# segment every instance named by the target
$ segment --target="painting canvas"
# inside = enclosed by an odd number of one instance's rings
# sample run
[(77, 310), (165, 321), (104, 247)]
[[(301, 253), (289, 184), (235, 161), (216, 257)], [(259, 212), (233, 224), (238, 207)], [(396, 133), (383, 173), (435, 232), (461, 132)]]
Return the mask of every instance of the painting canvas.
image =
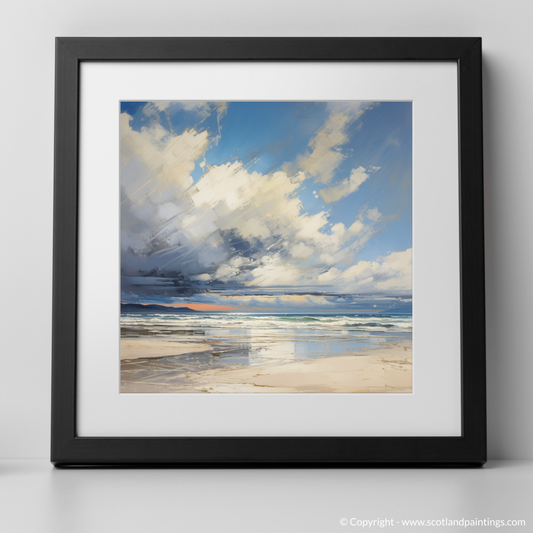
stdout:
[(120, 103), (120, 246), (121, 268), (120, 322), (121, 393), (412, 393), (412, 103), (404, 101), (124, 101)]

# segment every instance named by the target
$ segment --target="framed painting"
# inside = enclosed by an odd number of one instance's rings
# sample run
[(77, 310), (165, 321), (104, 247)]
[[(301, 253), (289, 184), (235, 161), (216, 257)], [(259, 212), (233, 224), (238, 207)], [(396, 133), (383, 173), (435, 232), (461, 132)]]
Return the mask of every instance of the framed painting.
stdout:
[(52, 461), (55, 465), (171, 464), (300, 465), (424, 464), (479, 466), (486, 461), (481, 38), (57, 38), (56, 55)]

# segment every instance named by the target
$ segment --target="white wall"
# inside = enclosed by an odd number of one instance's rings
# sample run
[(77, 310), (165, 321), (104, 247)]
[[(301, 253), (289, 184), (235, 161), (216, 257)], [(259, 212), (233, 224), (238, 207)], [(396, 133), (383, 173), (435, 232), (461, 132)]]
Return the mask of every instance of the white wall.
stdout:
[(479, 36), (483, 37), (484, 66), (487, 300), (489, 416), (489, 452), (491, 458), (533, 458), (533, 428), (530, 411), (533, 406), (533, 353), (529, 336), (532, 318), (533, 285), (531, 281), (533, 212), (528, 203), (533, 194), (532, 166), (533, 72), (531, 67), (533, 3), (528, 0), (452, 0), (428, 2), (424, 0), (328, 0), (272, 0), (260, 4), (249, 0), (197, 0), (188, 2), (173, 0), (94, 0), (85, 3), (78, 0), (27, 1), (4, 4), (0, 21), (2, 118), (0, 125), (1, 166), (0, 223), (1, 233), (1, 312), (0, 458), (47, 458), (49, 451), (53, 134), (54, 36)]

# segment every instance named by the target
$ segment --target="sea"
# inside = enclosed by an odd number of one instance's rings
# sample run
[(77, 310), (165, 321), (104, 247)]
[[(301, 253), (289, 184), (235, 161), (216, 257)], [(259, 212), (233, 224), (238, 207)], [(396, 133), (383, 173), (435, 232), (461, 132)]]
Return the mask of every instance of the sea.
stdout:
[[(374, 348), (384, 343), (412, 339), (412, 314), (280, 314), (227, 313), (169, 314), (147, 313), (123, 313), (121, 317), (121, 338), (137, 338), (202, 343), (216, 347), (217, 358), (227, 364), (235, 363), (258, 364), (274, 359), (300, 359), (349, 354), (362, 349)], [(196, 352), (194, 358), (202, 358)], [(208, 352), (204, 357), (210, 357)]]

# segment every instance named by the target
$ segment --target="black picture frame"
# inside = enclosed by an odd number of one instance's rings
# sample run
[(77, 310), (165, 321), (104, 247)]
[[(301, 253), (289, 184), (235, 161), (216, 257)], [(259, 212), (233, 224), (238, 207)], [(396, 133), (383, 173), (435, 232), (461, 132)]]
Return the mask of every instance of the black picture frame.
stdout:
[[(308, 466), (407, 465), (480, 466), (486, 462), (485, 306), (484, 287), (484, 254), (481, 38), (56, 38), (54, 240), (53, 269), (52, 418), (51, 461), (55, 466), (94, 465), (249, 465)], [(76, 392), (78, 231), (78, 157), (79, 143), (80, 63), (87, 61), (230, 61), (456, 61), (458, 72), (459, 175), (460, 253), (462, 435), (458, 437), (110, 437), (78, 437), (77, 432)]]

